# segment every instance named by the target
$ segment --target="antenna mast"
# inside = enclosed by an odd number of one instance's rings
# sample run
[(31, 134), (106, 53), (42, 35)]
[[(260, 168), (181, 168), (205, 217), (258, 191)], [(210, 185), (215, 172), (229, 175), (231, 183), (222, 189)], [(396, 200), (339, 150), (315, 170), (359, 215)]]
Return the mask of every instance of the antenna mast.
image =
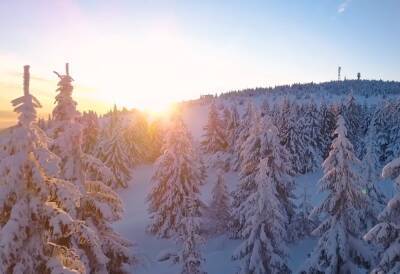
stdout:
[(30, 67), (29, 65), (25, 65), (24, 67), (23, 84), (24, 95), (26, 96), (29, 95), (29, 85), (30, 77), (30, 73), (29, 71)]

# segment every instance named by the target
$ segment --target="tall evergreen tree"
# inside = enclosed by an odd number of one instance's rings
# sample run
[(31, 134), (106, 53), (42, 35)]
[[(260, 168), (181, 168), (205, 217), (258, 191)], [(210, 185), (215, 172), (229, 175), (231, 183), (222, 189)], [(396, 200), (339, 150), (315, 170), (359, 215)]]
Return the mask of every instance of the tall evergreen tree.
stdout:
[(123, 210), (122, 202), (117, 193), (104, 183), (113, 184), (115, 178), (110, 170), (99, 160), (94, 157), (84, 153), (81, 148), (82, 143), (82, 128), (77, 121), (79, 114), (76, 108), (76, 103), (72, 98), (72, 78), (69, 74), (68, 65), (66, 65), (66, 75), (57, 74), (59, 78), (56, 100), (56, 106), (53, 111), (53, 128), (49, 129), (50, 136), (54, 138), (52, 149), (61, 159), (61, 178), (69, 181), (75, 185), (79, 190), (81, 197), (78, 203), (69, 205), (68, 212), (72, 212), (76, 218), (83, 220), (79, 224), (77, 231), (68, 238), (64, 239), (67, 244), (76, 249), (79, 256), (83, 261), (88, 272), (99, 273), (123, 273), (127, 264), (132, 264), (136, 261), (130, 250), (131, 244), (114, 231), (111, 224), (121, 219)]
[[(379, 264), (370, 272), (376, 274), (383, 273), (400, 273), (400, 264), (399, 260), (400, 254), (400, 235), (399, 222), (400, 210), (399, 206), (400, 198), (400, 194), (398, 191), (389, 201), (386, 207), (379, 216), (380, 223), (373, 227), (364, 237), (365, 240), (373, 242), (378, 245), (382, 246), (384, 250), (380, 256)], [(394, 184), (398, 189), (400, 182), (399, 174), (400, 166), (400, 158), (398, 158), (393, 160), (383, 168), (382, 177), (387, 178), (394, 179)]]
[(53, 110), (53, 126), (48, 131), (49, 136), (54, 139), (51, 149), (61, 158), (61, 176), (63, 179), (71, 181), (75, 183), (83, 190), (84, 173), (82, 160), (80, 156), (81, 152), (82, 133), (81, 135), (82, 126), (76, 122), (80, 115), (76, 108), (77, 103), (73, 100), (72, 95), (73, 88), (72, 83), (73, 80), (68, 71), (68, 64), (66, 65), (67, 75), (61, 75), (55, 72), (60, 79), (57, 90), (58, 93), (55, 98), (56, 105)]
[(211, 103), (208, 115), (208, 120), (206, 125), (204, 128), (205, 133), (203, 137), (203, 141), (201, 143), (203, 151), (207, 153), (215, 153), (219, 151), (225, 151), (228, 147), (228, 143), (226, 139), (224, 128), (223, 124), (218, 112), (215, 102)]
[(235, 150), (236, 143), (240, 132), (240, 120), (239, 115), (235, 101), (231, 106), (225, 106), (223, 114), (222, 120), (224, 127), (224, 136), (226, 137), (227, 147), (228, 152), (230, 157), (227, 158), (224, 163), (224, 170), (227, 171), (231, 169), (237, 169), (238, 154)]
[[(148, 227), (149, 232), (161, 238), (169, 238), (179, 233), (179, 229), (183, 224), (184, 218), (190, 216), (188, 211), (195, 216), (200, 216), (200, 212), (201, 202), (198, 197), (199, 193), (199, 187), (202, 183), (202, 174), (198, 167), (198, 162), (199, 158), (195, 153), (192, 143), (192, 139), (188, 130), (180, 117), (175, 117), (168, 131), (164, 148), (164, 154), (157, 160), (155, 172), (152, 179), (156, 183), (148, 197), (149, 205), (149, 211), (151, 215), (151, 223)], [(189, 207), (185, 202), (191, 202), (191, 206), (195, 207), (196, 211)]]
[(378, 108), (375, 113), (374, 120), (377, 136), (376, 135), (377, 143), (380, 148), (380, 153), (379, 158), (382, 165), (384, 165), (399, 156), (400, 140), (400, 101), (396, 100), (391, 101), (386, 101), (383, 107)]
[(269, 103), (267, 99), (264, 99), (260, 107), (261, 114), (262, 116), (267, 115), (271, 116), (271, 111)]
[(148, 228), (149, 232), (161, 238), (175, 238), (182, 244), (182, 248), (179, 253), (177, 261), (182, 262), (182, 274), (196, 273), (202, 273), (201, 268), (202, 257), (199, 251), (199, 245), (201, 241), (199, 225), (199, 218), (201, 215), (201, 209), (202, 203), (199, 198), (199, 187), (202, 183), (202, 176), (198, 162), (199, 158), (195, 153), (190, 134), (180, 117), (174, 117), (172, 124), (168, 131), (164, 148), (164, 154), (157, 160), (156, 169), (153, 180), (156, 184), (148, 197), (151, 222)]
[(348, 131), (348, 137), (350, 141), (353, 145), (357, 157), (360, 158), (364, 155), (363, 149), (364, 147), (363, 141), (366, 131), (367, 122), (367, 118), (360, 104), (356, 102), (356, 100), (352, 94), (350, 94), (343, 106), (342, 114), (344, 119), (345, 119)]
[[(180, 250), (178, 252), (174, 252), (168, 251), (159, 255), (158, 260), (161, 261), (169, 261), (175, 264), (181, 263), (182, 265), (181, 274), (207, 274), (202, 269), (202, 264), (204, 260), (199, 249), (204, 240), (200, 235), (200, 227), (199, 218), (190, 216), (184, 218), (183, 225), (180, 227), (179, 231), (175, 237), (178, 243), (181, 244)], [(196, 207), (189, 206), (192, 211)]]
[(280, 133), (281, 144), (283, 144), (290, 153), (291, 164), (295, 173), (303, 174), (314, 170), (318, 163), (320, 157), (316, 151), (317, 147), (317, 143), (312, 138), (310, 130), (311, 125), (307, 123), (306, 116), (301, 114), (302, 112), (298, 105), (285, 99), (280, 110), (280, 119), (276, 121), (280, 128), (279, 135)]
[(347, 137), (347, 132), (344, 119), (338, 115), (337, 127), (335, 132), (336, 136), (332, 144), (328, 158), (323, 162), (324, 175), (320, 181), (320, 187), (322, 191), (327, 191), (328, 195), (321, 205), (317, 207), (313, 210), (313, 214), (325, 213), (327, 216), (326, 220), (322, 222), (312, 234), (321, 236), (310, 257), (302, 268), (301, 273), (358, 273), (361, 268), (369, 268), (372, 258), (364, 243), (360, 238), (361, 228), (362, 209), (365, 205), (365, 198), (362, 192), (360, 184), (360, 178), (357, 168), (359, 161), (355, 155), (353, 147)]
[(365, 218), (364, 223), (365, 228), (369, 230), (373, 226), (377, 223), (379, 213), (384, 209), (386, 202), (386, 198), (381, 192), (375, 185), (379, 178), (379, 173), (380, 163), (378, 155), (379, 151), (375, 141), (376, 132), (374, 122), (371, 120), (368, 130), (365, 142), (366, 148), (366, 152), (364, 157), (362, 161), (363, 186), (364, 190), (363, 190), (367, 197), (368, 202), (366, 206), (366, 214)]
[(48, 141), (46, 135), (36, 124), (36, 108), (41, 107), (39, 102), (29, 91), (29, 66), (24, 66), (24, 95), (12, 101), (15, 111), (18, 115), (18, 125), (7, 130), (7, 134), (2, 136), (0, 166), (0, 180), (0, 273), (84, 273), (86, 268), (73, 248), (64, 243), (64, 239), (74, 235), (78, 221), (65, 211), (64, 207), (79, 200), (79, 195), (75, 186), (57, 178), (59, 158), (49, 151), (47, 145)]
[(290, 166), (287, 152), (280, 144), (277, 136), (278, 132), (275, 126), (272, 125), (268, 116), (264, 116), (260, 125), (263, 130), (260, 144), (262, 155), (256, 172), (255, 183), (256, 191), (252, 192), (241, 205), (239, 210), (244, 219), (244, 226), (242, 232), (243, 243), (239, 246), (234, 255), (233, 258), (237, 260), (241, 260), (241, 268), (240, 273), (246, 274), (283, 273), (291, 273), (286, 261), (287, 255), (287, 230), (293, 210), (292, 195), (293, 185), (293, 181), (290, 175)]
[(330, 146), (332, 142), (334, 133), (336, 126), (336, 119), (337, 111), (338, 107), (335, 105), (328, 105), (325, 103), (323, 103), (320, 108), (321, 124), (320, 132), (322, 156), (324, 160), (328, 157), (330, 149)]
[(303, 191), (299, 197), (300, 199), (300, 203), (298, 206), (297, 214), (294, 217), (292, 222), (290, 226), (289, 232), (291, 240), (294, 241), (304, 238), (311, 235), (312, 231), (316, 228), (317, 222), (316, 218), (309, 218), (313, 208), (310, 198), (310, 193), (305, 185)]
[(385, 165), (391, 159), (392, 155), (390, 155), (390, 144), (391, 122), (389, 116), (390, 111), (392, 111), (391, 107), (391, 103), (386, 101), (382, 107), (377, 109), (374, 114), (373, 119), (374, 126), (376, 130), (376, 143), (378, 147), (379, 151), (379, 158), (381, 166)]
[(391, 142), (390, 150), (390, 155), (393, 155), (392, 156), (391, 160), (400, 156), (400, 99), (396, 99), (392, 102), (393, 106), (392, 110), (389, 114), (389, 115), (391, 122), (391, 138), (390, 142)]
[(295, 121), (295, 115), (290, 121), (292, 124), (292, 130), (289, 131), (290, 136), (288, 139), (288, 150), (292, 152), (292, 164), (295, 168), (293, 169), (298, 173), (303, 174), (314, 171), (318, 167), (322, 160), (320, 149), (318, 142), (318, 136), (316, 136), (315, 132), (317, 129), (313, 129), (312, 121), (308, 119), (307, 115), (297, 117), (297, 124)]
[(122, 187), (126, 188), (129, 180), (131, 179), (129, 165), (129, 160), (128, 156), (124, 147), (124, 143), (122, 126), (117, 113), (113, 113), (109, 124), (103, 135), (102, 140), (99, 144), (101, 148), (100, 154), (98, 156), (113, 173), (116, 179), (114, 188)]
[(227, 143), (227, 147), (230, 151), (232, 148), (232, 143), (230, 139), (231, 130), (234, 130), (234, 128), (231, 128), (232, 119), (233, 117), (232, 116), (233, 114), (229, 106), (224, 106), (222, 113), (221, 121), (223, 126), (224, 134)]
[(259, 113), (252, 109), (252, 116), (256, 117), (249, 131), (249, 135), (242, 145), (240, 153), (241, 164), (239, 174), (239, 184), (236, 189), (232, 193), (232, 219), (229, 224), (231, 237), (236, 238), (240, 238), (242, 233), (241, 234), (244, 224), (244, 217), (243, 213), (240, 209), (242, 205), (251, 194), (256, 191), (255, 178), (258, 168), (258, 164), (262, 156), (262, 142), (267, 141), (261, 137), (263, 130), (259, 122)]
[(225, 115), (225, 119), (223, 120), (226, 125), (226, 135), (228, 144), (231, 152), (233, 152), (235, 148), (235, 144), (238, 137), (239, 136), (240, 118), (237, 108), (236, 104), (233, 104), (230, 108), (229, 112), (229, 116)]
[(90, 112), (84, 112), (80, 120), (81, 123), (83, 127), (82, 132), (82, 150), (86, 153), (93, 153), (96, 145), (97, 144), (100, 131), (100, 128), (97, 114), (92, 111), (88, 111)]
[(304, 120), (303, 131), (308, 137), (307, 144), (313, 152), (311, 156), (310, 162), (312, 163), (311, 170), (317, 167), (319, 167), (322, 161), (322, 146), (323, 142), (322, 138), (320, 134), (321, 130), (321, 114), (314, 100), (311, 101), (311, 102), (304, 105)]
[(148, 133), (148, 125), (146, 117), (145, 118), (143, 114), (136, 110), (134, 113), (132, 122), (124, 131), (124, 137), (127, 148), (130, 166), (133, 167), (140, 163), (144, 162), (146, 159), (150, 158), (151, 150), (149, 149), (150, 145)]
[(162, 120), (160, 119), (156, 119), (149, 124), (148, 133), (151, 146), (150, 147), (149, 160), (150, 162), (154, 162), (162, 153), (162, 146), (165, 133), (164, 124)]
[(182, 263), (182, 267), (181, 274), (208, 274), (202, 270), (202, 264), (204, 260), (199, 249), (200, 245), (204, 241), (200, 234), (200, 226), (198, 217), (193, 217), (197, 214), (196, 204), (189, 207), (189, 216), (183, 220), (183, 225), (179, 234), (179, 239), (182, 243), (180, 254), (180, 260)]
[(231, 218), (230, 205), (230, 198), (222, 172), (221, 171), (218, 175), (216, 183), (212, 190), (212, 199), (209, 208), (211, 212), (211, 220), (213, 221), (214, 227), (213, 232), (217, 234), (225, 233), (228, 228), (228, 224)]
[(254, 105), (249, 101), (248, 100), (245, 111), (241, 117), (240, 120), (239, 127), (237, 128), (237, 132), (235, 135), (236, 139), (234, 147), (235, 154), (234, 167), (235, 170), (239, 170), (241, 167), (242, 163), (241, 152), (243, 148), (243, 146), (246, 140), (250, 134), (250, 130), (253, 124), (255, 124), (259, 116)]
[(292, 126), (290, 122), (289, 124), (289, 119), (294, 109), (292, 103), (286, 95), (283, 100), (280, 104), (276, 104), (274, 107), (273, 113), (274, 113), (272, 117), (275, 125), (278, 129), (278, 135), (281, 141), (281, 144), (285, 145), (288, 143), (287, 138), (288, 138), (287, 134), (289, 131), (291, 126)]
[[(270, 121), (270, 117), (266, 114), (263, 118), (256, 119), (250, 131), (250, 134), (246, 141), (243, 145), (243, 149), (241, 153), (242, 165), (240, 172), (240, 179), (238, 187), (232, 194), (233, 198), (232, 205), (232, 220), (230, 223), (230, 228), (231, 236), (235, 238), (241, 237), (243, 227), (245, 221), (245, 217), (241, 208), (248, 197), (258, 190), (257, 189), (255, 178), (258, 172), (259, 166), (259, 162), (266, 156), (268, 144), (268, 130), (271, 126), (275, 128)], [(293, 207), (288, 200), (285, 204), (286, 211), (290, 217), (294, 214)], [(286, 149), (279, 146), (282, 156), (286, 161), (290, 156)], [(288, 167), (288, 171), (291, 175), (290, 162), (285, 162)], [(281, 198), (286, 201), (286, 198)]]

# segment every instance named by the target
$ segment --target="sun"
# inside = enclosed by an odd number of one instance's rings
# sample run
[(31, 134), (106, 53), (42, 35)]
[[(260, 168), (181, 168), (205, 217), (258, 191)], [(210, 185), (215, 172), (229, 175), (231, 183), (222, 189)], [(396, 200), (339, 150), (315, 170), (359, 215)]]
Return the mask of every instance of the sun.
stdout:
[(142, 109), (144, 111), (153, 117), (157, 117), (164, 118), (168, 116), (172, 113), (174, 108), (174, 104), (171, 102), (151, 102), (153, 103), (149, 104)]

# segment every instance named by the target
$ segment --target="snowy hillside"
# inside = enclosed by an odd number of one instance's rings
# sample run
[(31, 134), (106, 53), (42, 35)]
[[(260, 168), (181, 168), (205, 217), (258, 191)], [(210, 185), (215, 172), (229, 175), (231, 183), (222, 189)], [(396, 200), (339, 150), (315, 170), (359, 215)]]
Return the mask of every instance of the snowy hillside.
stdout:
[[(166, 250), (177, 248), (177, 244), (171, 240), (157, 239), (145, 232), (146, 226), (150, 223), (146, 199), (155, 183), (150, 180), (155, 170), (153, 165), (145, 165), (132, 169), (133, 176), (128, 188), (119, 192), (126, 208), (122, 221), (115, 224), (116, 230), (136, 244), (136, 248), (142, 261), (141, 267), (132, 269), (133, 273), (144, 274), (150, 274), (154, 273), (167, 274), (177, 273), (180, 266), (157, 261), (159, 254)], [(208, 274), (235, 273), (239, 270), (239, 263), (230, 258), (241, 241), (229, 239), (226, 235), (208, 238), (202, 248), (205, 260), (204, 269)], [(195, 142), (199, 144), (204, 132), (203, 128), (207, 122), (208, 105), (190, 106), (184, 113), (184, 119), (194, 137)], [(288, 264), (295, 274), (317, 242), (317, 237), (308, 237), (289, 246), (289, 255)], [(312, 206), (317, 206), (325, 195), (319, 192), (318, 181), (323, 174), (319, 168), (316, 172), (296, 177), (296, 196), (299, 197), (305, 187), (310, 190)], [(211, 198), (211, 189), (216, 179), (216, 170), (208, 167), (206, 184), (201, 188), (201, 198), (205, 203), (209, 203)], [(229, 190), (233, 191), (237, 186), (239, 179), (237, 172), (227, 172), (225, 177)], [(376, 186), (389, 197), (393, 196), (393, 185), (388, 181), (379, 181)], [(203, 160), (207, 163), (211, 161), (213, 157)], [(258, 102), (258, 98), (253, 101)]]
[[(56, 103), (50, 119), (36, 121), (36, 108), (40, 107), (39, 100), (29, 93), (29, 85), (25, 84), (23, 95), (12, 102), (18, 116), (18, 124), (0, 133), (0, 214), (0, 273), (122, 273), (199, 274), (242, 273), (365, 273), (372, 270), (379, 274), (398, 270), (398, 194), (393, 182), (398, 183), (400, 157), (400, 116), (399, 83), (374, 81), (345, 81), (250, 90), (214, 96), (206, 96), (194, 101), (180, 103), (167, 117), (151, 118), (137, 110), (113, 110), (100, 118), (95, 112), (78, 113), (72, 95), (73, 87), (67, 64), (65, 75), (59, 74)], [(29, 83), (29, 65), (25, 68), (24, 83)], [(40, 260), (32, 260), (32, 253)]]

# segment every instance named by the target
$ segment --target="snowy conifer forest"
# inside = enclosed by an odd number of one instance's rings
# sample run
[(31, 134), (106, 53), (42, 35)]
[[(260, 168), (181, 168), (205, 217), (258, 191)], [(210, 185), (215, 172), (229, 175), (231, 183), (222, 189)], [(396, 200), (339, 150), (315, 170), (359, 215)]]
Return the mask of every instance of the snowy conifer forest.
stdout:
[(54, 103), (51, 115), (46, 119), (37, 117), (37, 109), (41, 107), (40, 101), (30, 89), (30, 66), (24, 66), (24, 79), (20, 94), (11, 103), (18, 116), (15, 126), (0, 130), (0, 273), (63, 273), (214, 274), (229, 273), (252, 274), (287, 273), (400, 273), (400, 117), (400, 82), (349, 80), (239, 90), (176, 103), (168, 115), (157, 118), (137, 109), (127, 110), (115, 106), (105, 115), (92, 111), (78, 112), (79, 102), (74, 99), (74, 85), (80, 79), (71, 77), (68, 63), (65, 69), (54, 74)]

